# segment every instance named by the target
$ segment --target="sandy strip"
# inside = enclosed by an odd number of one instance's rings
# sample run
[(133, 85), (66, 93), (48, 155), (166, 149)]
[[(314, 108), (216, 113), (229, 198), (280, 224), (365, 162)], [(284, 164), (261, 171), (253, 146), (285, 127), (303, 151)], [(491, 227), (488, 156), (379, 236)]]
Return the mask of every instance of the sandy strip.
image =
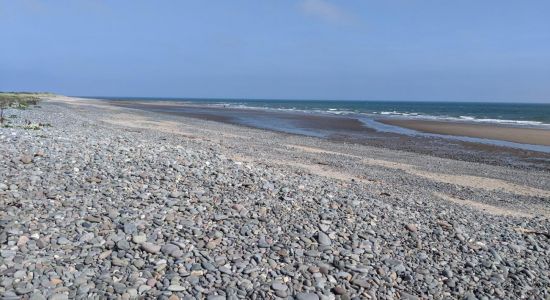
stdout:
[(355, 158), (360, 158), (358, 159), (362, 158), (359, 156), (343, 153), (325, 150), (317, 148), (310, 147), (299, 145), (286, 145), (292, 148), (306, 152), (322, 154), (330, 154), (344, 156)]
[[(511, 216), (518, 217), (525, 217), (530, 218), (535, 215), (527, 213), (495, 206), (482, 203), (470, 200), (462, 199), (457, 198), (446, 194), (434, 192), (433, 195), (444, 200), (458, 204), (468, 206), (478, 210), (480, 210), (493, 215)], [(540, 213), (546, 216), (550, 215), (548, 211), (539, 209)]]
[(467, 187), (492, 191), (502, 191), (514, 194), (536, 197), (550, 198), (550, 191), (527, 186), (521, 185), (498, 179), (468, 175), (455, 175), (443, 173), (419, 170), (416, 166), (407, 164), (374, 159), (366, 159), (362, 160), (367, 164), (381, 166), (401, 170), (410, 174), (425, 178), (434, 181)]
[[(190, 131), (186, 131), (181, 127), (188, 127), (181, 123), (170, 121), (160, 121), (154, 120), (134, 114), (122, 113), (117, 113), (115, 118), (104, 118), (100, 120), (104, 122), (115, 125), (124, 126), (132, 128), (157, 130), (162, 132), (176, 134), (195, 139), (204, 139), (201, 135), (196, 133), (196, 129), (190, 127), (186, 129)], [(201, 131), (205, 131), (219, 135), (224, 138), (230, 138), (249, 139), (251, 138), (221, 131), (214, 131), (202, 128)], [(192, 130), (195, 133), (191, 133)]]
[(377, 121), (387, 124), (412, 129), (423, 132), (438, 134), (473, 137), (478, 138), (483, 138), (514, 142), (518, 143), (542, 145), (550, 146), (550, 130), (546, 129), (524, 128), (477, 124), (472, 124), (452, 122), (431, 121), (417, 120), (398, 120), (382, 119)]
[[(498, 179), (483, 177), (468, 175), (455, 175), (443, 173), (420, 170), (416, 166), (408, 164), (377, 159), (365, 158), (362, 162), (369, 165), (401, 170), (407, 173), (438, 182), (463, 186), (466, 187), (494, 191), (503, 191), (514, 194), (546, 198), (550, 198), (550, 191), (527, 186), (521, 185)], [(357, 156), (341, 153), (308, 147), (292, 145), (287, 145), (293, 148), (312, 153), (323, 153), (337, 155), (343, 155), (358, 158)]]
[(433, 195), (438, 198), (451, 202), (462, 205), (468, 206), (474, 209), (480, 210), (491, 215), (504, 216), (518, 217), (533, 218), (541, 215), (546, 217), (550, 217), (550, 211), (545, 206), (539, 205), (531, 211), (536, 211), (536, 213), (530, 213), (516, 209), (500, 207), (479, 202), (466, 199), (457, 198), (446, 194), (434, 192)]
[(284, 165), (295, 167), (305, 170), (312, 174), (323, 177), (345, 181), (349, 181), (353, 179), (353, 180), (358, 181), (365, 183), (372, 183), (366, 180), (359, 178), (353, 176), (348, 173), (336, 171), (330, 168), (326, 167), (322, 167), (318, 165), (309, 164), (305, 164), (297, 162), (291, 161), (270, 161), (271, 164)]

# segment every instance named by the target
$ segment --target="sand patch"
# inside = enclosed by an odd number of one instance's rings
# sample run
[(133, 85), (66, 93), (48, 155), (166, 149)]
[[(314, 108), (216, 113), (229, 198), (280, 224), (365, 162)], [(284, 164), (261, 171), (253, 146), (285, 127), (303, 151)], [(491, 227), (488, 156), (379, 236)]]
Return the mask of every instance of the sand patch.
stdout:
[[(167, 133), (176, 134), (195, 139), (204, 139), (200, 133), (196, 133), (197, 129), (193, 127), (184, 125), (183, 123), (172, 121), (159, 121), (140, 116), (135, 114), (120, 113), (109, 117), (101, 119), (101, 121), (111, 124), (132, 128), (149, 129), (155, 130)], [(246, 137), (221, 131), (215, 131), (202, 128), (201, 131), (206, 132), (214, 133), (222, 138), (230, 138), (251, 139)], [(181, 127), (186, 127), (187, 131)], [(195, 133), (191, 133), (192, 130)]]
[(327, 178), (339, 180), (344, 181), (349, 181), (353, 180), (366, 183), (371, 183), (373, 182), (364, 179), (358, 178), (353, 176), (348, 173), (336, 171), (328, 167), (315, 164), (306, 164), (293, 161), (285, 160), (259, 160), (248, 157), (232, 155), (232, 160), (248, 163), (252, 163), (261, 162), (270, 165), (285, 166), (289, 166), (298, 168), (308, 172), (312, 174)]
[(550, 146), (550, 131), (549, 129), (508, 127), (485, 124), (476, 124), (453, 122), (434, 121), (424, 120), (407, 120), (385, 119), (377, 121), (384, 123), (407, 128), (423, 132), (449, 135), (491, 139), (507, 141), (526, 144), (530, 144)]
[(359, 156), (349, 154), (331, 151), (317, 148), (310, 147), (299, 145), (288, 144), (289, 147), (304, 151), (305, 152), (315, 153), (324, 154), (329, 154), (357, 158), (362, 158)]
[[(468, 206), (475, 209), (494, 215), (522, 217), (532, 218), (534, 215), (530, 213), (519, 211), (516, 209), (513, 210), (482, 203), (474, 201), (453, 197), (442, 193), (434, 192), (433, 195), (444, 200), (458, 204)], [(546, 216), (550, 215), (547, 210), (537, 210)]]
[[(466, 187), (491, 191), (502, 191), (518, 195), (522, 195), (534, 197), (550, 198), (550, 191), (528, 186), (518, 184), (499, 179), (490, 178), (470, 175), (455, 175), (437, 172), (426, 171), (418, 169), (418, 167), (410, 164), (389, 161), (377, 159), (363, 158), (362, 162), (367, 165), (384, 167), (403, 171), (409, 174), (428, 179), (432, 181), (462, 186)], [(293, 145), (286, 145), (299, 150), (312, 153), (323, 153), (358, 158), (362, 158), (358, 156), (315, 148), (305, 146)]]
[(369, 182), (366, 180), (361, 179), (351, 176), (349, 173), (339, 172), (329, 168), (313, 164), (305, 164), (297, 162), (291, 161), (269, 161), (273, 164), (285, 165), (295, 167), (306, 170), (312, 174), (318, 175), (323, 177), (345, 181), (351, 181), (352, 179), (356, 181)]
[(362, 159), (366, 164), (401, 170), (410, 174), (425, 178), (434, 181), (467, 187), (492, 191), (502, 191), (514, 194), (521, 195), (546, 198), (550, 197), (550, 191), (545, 190), (513, 183), (504, 180), (470, 175), (455, 175), (443, 173), (420, 170), (415, 166), (409, 164), (373, 159)]
[(100, 120), (104, 122), (115, 125), (132, 128), (149, 129), (157, 130), (163, 132), (181, 135), (191, 138), (197, 138), (197, 136), (181, 129), (181, 124), (176, 122), (170, 121), (157, 121), (153, 120), (133, 114), (119, 113)]

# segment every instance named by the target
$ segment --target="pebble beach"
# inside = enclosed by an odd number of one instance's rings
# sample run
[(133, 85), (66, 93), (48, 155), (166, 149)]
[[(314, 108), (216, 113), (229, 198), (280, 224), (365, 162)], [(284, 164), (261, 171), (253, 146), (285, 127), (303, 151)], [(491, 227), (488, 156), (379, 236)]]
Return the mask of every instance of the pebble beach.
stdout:
[(338, 142), (115, 106), (100, 101), (52, 95), (28, 110), (9, 109), (10, 127), (0, 128), (0, 295), (5, 299), (301, 299), (550, 299), (550, 174), (544, 170), (520, 168), (502, 164), (487, 164), (356, 144)]

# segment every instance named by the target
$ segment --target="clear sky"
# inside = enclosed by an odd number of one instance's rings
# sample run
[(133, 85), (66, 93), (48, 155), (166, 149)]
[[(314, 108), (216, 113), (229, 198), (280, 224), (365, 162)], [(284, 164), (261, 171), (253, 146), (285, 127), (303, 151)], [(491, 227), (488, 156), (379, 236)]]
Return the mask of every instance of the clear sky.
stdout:
[(357, 0), (221, 0), (217, 1), (71, 0), (0, 0), (0, 90), (50, 91), (70, 95), (197, 97), (232, 98), (321, 99), (530, 101), (550, 102), (550, 0), (381, 0), (377, 1)]

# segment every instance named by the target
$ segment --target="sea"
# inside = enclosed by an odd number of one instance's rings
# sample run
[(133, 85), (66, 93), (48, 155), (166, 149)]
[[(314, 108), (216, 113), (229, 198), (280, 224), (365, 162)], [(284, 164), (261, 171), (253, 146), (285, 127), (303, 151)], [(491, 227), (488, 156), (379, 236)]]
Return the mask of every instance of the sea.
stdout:
[(407, 101), (357, 101), (335, 100), (275, 100), (253, 99), (203, 99), (181, 98), (153, 98), (131, 97), (89, 97), (113, 100), (134, 101), (179, 101), (194, 104), (249, 109), (255, 109), (304, 112), (343, 115), (363, 115), (371, 117), (392, 117), (406, 119), (453, 121), (476, 123), (503, 124), (525, 127), (535, 127), (550, 128), (550, 103), (526, 103), (460, 102), (429, 102)]

